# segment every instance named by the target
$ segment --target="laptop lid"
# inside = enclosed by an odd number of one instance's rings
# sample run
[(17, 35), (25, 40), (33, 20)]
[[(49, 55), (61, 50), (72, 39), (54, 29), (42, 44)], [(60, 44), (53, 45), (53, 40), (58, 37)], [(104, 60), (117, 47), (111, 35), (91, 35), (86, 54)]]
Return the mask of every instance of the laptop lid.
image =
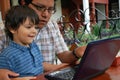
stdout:
[[(104, 71), (110, 67), (118, 52), (120, 48), (120, 37), (116, 37), (112, 38), (106, 39), (90, 42), (90, 44), (89, 42), (84, 53), (83, 57), (82, 57), (80, 62), (77, 67), (77, 70), (73, 68), (68, 68), (53, 72), (46, 75), (44, 76), (47, 78), (49, 79), (47, 80), (90, 80), (90, 78), (92, 78), (103, 73)], [(74, 72), (73, 76), (71, 76), (68, 78), (60, 76), (58, 76), (62, 73), (64, 76), (64, 72), (65, 73), (72, 70)]]
[(118, 52), (120, 48), (120, 37), (115, 37), (113, 38), (105, 39), (91, 42), (89, 43), (88, 44), (85, 51), (80, 63), (78, 68), (74, 75), (73, 80), (88, 80), (93, 77), (102, 73), (108, 68), (110, 67)]

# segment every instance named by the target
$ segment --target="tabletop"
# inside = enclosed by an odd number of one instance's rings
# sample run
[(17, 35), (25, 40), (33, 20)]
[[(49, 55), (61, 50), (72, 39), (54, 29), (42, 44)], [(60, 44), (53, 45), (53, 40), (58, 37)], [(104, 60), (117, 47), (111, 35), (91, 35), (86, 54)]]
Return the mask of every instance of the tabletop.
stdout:
[[(106, 72), (93, 78), (92, 80), (120, 80), (120, 57), (117, 57), (114, 61), (110, 68), (109, 68), (105, 71)], [(44, 75), (49, 73), (50, 72), (46, 73), (43, 74), (39, 75), (38, 75), (36, 80), (47, 80), (44, 76)]]

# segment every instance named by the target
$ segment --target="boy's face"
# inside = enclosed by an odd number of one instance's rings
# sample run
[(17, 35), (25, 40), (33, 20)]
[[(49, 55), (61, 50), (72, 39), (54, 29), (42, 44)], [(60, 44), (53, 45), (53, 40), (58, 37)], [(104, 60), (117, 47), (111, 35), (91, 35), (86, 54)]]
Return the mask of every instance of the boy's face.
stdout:
[(36, 10), (35, 11), (38, 15), (40, 20), (39, 27), (41, 28), (47, 24), (51, 16), (53, 11), (54, 11), (54, 0), (33, 0), (31, 4), (29, 5), (32, 9)]
[(12, 34), (13, 32), (13, 41), (14, 41), (19, 44), (24, 46), (28, 46), (31, 42), (32, 44), (32, 40), (33, 42), (35, 35), (36, 37), (37, 31), (37, 26), (33, 24), (31, 24), (30, 20), (27, 18), (25, 22), (22, 24), (20, 26), (17, 30), (12, 30), (11, 28), (10, 32), (11, 31)]

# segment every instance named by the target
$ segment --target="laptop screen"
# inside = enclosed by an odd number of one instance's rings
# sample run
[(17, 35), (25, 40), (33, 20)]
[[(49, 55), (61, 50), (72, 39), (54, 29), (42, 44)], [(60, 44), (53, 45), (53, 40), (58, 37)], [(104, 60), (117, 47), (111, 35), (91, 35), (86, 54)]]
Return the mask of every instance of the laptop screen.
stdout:
[(88, 44), (84, 54), (79, 65), (79, 67), (75, 74), (73, 78), (73, 80), (84, 80), (88, 79), (93, 76), (95, 76), (99, 74), (104, 72), (109, 66), (110, 68), (110, 66), (115, 58), (120, 48), (120, 39), (119, 37), (115, 37), (115, 38), (106, 39), (102, 40), (98, 40), (98, 41), (91, 42)]

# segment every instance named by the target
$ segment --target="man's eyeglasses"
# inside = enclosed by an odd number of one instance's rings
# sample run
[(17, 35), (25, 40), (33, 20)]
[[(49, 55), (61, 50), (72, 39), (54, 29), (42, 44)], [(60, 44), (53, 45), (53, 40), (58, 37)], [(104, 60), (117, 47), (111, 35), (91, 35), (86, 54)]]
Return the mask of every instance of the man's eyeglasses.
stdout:
[(54, 7), (47, 8), (43, 6), (39, 6), (33, 3), (31, 3), (37, 10), (43, 12), (47, 10), (50, 14), (54, 14), (56, 11)]

